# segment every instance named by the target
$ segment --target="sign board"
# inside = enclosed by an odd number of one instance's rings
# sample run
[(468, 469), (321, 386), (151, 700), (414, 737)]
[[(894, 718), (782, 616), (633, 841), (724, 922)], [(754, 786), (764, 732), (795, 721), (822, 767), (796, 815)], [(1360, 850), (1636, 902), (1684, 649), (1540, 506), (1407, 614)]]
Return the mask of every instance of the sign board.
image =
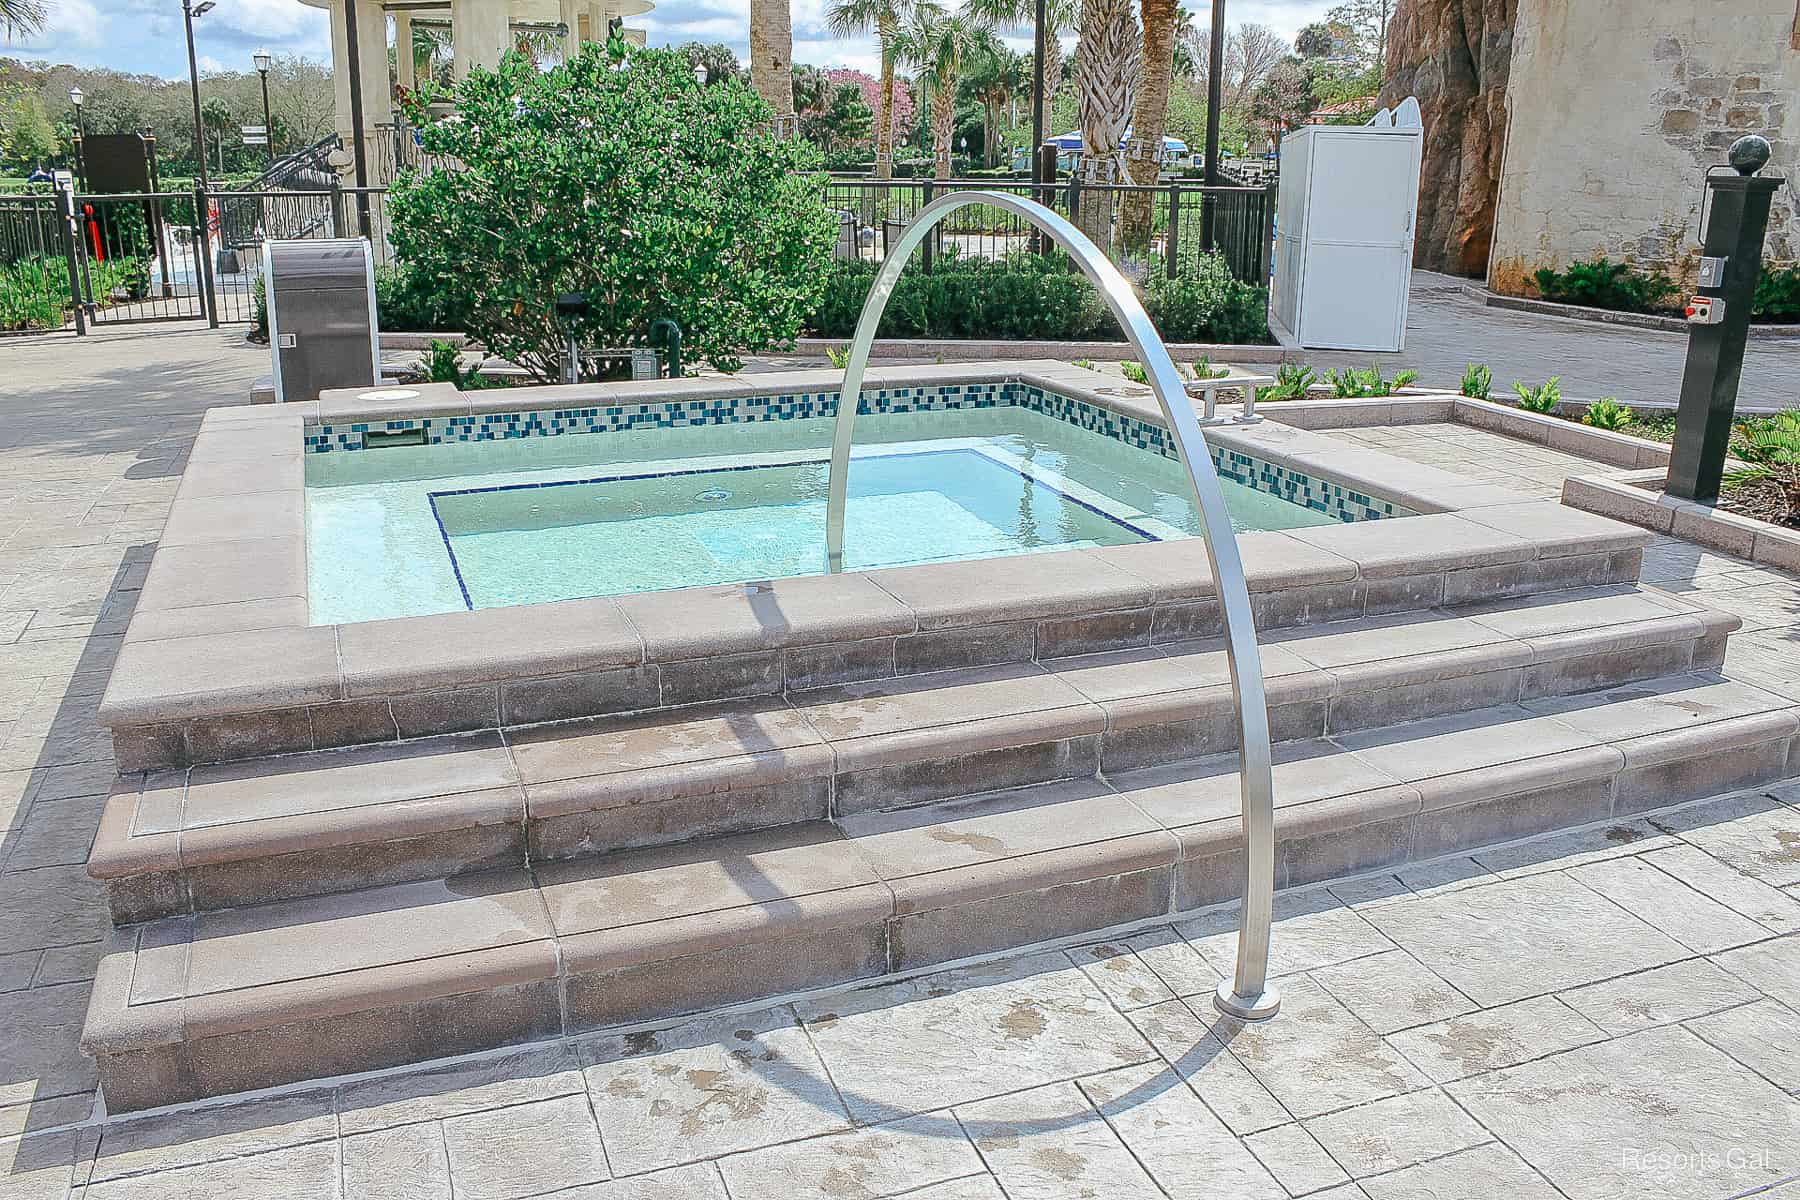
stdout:
[(83, 140), (83, 161), (86, 187), (95, 194), (119, 194), (131, 192), (147, 192), (151, 190), (149, 142), (139, 133), (105, 135), (89, 134)]
[(266, 135), (266, 127), (261, 125), (244, 125), (240, 127), (241, 133), (246, 136), (257, 135)]
[(244, 134), (242, 137), (242, 144), (249, 146), (264, 146), (268, 144), (268, 140), (266, 135), (258, 134)]

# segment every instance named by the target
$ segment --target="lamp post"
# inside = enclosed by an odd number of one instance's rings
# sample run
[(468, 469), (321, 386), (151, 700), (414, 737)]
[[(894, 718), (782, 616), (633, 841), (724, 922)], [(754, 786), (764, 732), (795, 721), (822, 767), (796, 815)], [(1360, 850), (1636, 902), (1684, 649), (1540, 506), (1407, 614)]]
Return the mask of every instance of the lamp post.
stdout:
[(270, 112), (268, 76), (272, 63), (272, 55), (265, 49), (260, 49), (253, 54), (253, 62), (260, 77), (264, 120), (265, 144), (268, 162), (272, 165), (275, 157), (272, 122)]
[(85, 191), (87, 187), (85, 176), (85, 156), (83, 110), (85, 96), (80, 86), (71, 86), (68, 95), (74, 112), (75, 126), (74, 151), (76, 176), (80, 188)]
[(195, 211), (197, 242), (194, 256), (203, 307), (210, 327), (218, 327), (216, 299), (213, 293), (209, 238), (209, 213), (207, 209), (207, 195), (210, 189), (201, 112), (193, 21), (215, 8), (215, 0), (201, 0), (197, 5), (190, 0), (182, 0), (182, 5), (190, 79), (193, 124), (198, 173), (195, 194)]
[(370, 218), (367, 171), (365, 159), (365, 135), (357, 4), (359, 0), (344, 0), (346, 51), (352, 129), (354, 173), (357, 201), (357, 215), (359, 234), (365, 238), (370, 237)]
[(709, 76), (709, 72), (707, 67), (704, 62), (696, 62), (693, 69), (693, 75), (696, 81), (702, 88), (706, 86)]

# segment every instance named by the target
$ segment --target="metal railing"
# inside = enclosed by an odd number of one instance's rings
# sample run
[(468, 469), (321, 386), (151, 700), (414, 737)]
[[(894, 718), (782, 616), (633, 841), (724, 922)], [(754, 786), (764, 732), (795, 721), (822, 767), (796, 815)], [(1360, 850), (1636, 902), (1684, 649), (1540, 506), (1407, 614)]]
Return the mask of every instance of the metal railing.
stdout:
[(1179, 373), (1129, 281), (1080, 229), (1044, 205), (1011, 194), (992, 191), (947, 194), (921, 209), (892, 248), (862, 309), (840, 390), (829, 471), (826, 531), (828, 571), (844, 570), (844, 528), (851, 446), (866, 366), (881, 317), (909, 257), (936, 229), (958, 213), (983, 206), (1005, 210), (1043, 234), (1070, 256), (1101, 293), (1142, 363), (1195, 492), (1202, 533), (1222, 615), (1227, 657), (1238, 715), (1245, 874), (1235, 976), (1220, 983), (1213, 999), (1220, 1011), (1246, 1020), (1274, 1016), (1281, 1000), (1266, 978), (1274, 884), (1274, 813), (1271, 738), (1259, 651), (1242, 559), (1211, 456)]
[[(1139, 279), (1158, 272), (1174, 277), (1208, 251), (1218, 251), (1235, 278), (1261, 286), (1269, 280), (1274, 232), (1274, 190), (1267, 187), (1209, 187), (1180, 179), (1152, 186), (1122, 184), (1084, 185), (1078, 180), (1049, 185), (968, 180), (876, 180), (865, 177), (831, 176), (824, 187), (827, 206), (840, 214), (839, 257), (882, 261), (907, 227), (935, 198), (951, 191), (977, 190), (1031, 200), (1077, 225), (1117, 266)], [(927, 271), (944, 255), (998, 259), (1019, 251), (1045, 251), (1044, 236), (1023, 218), (998, 206), (976, 201), (949, 218), (926, 243), (922, 265)], [(1126, 210), (1134, 204), (1148, 208), (1147, 236), (1134, 246), (1126, 240)]]

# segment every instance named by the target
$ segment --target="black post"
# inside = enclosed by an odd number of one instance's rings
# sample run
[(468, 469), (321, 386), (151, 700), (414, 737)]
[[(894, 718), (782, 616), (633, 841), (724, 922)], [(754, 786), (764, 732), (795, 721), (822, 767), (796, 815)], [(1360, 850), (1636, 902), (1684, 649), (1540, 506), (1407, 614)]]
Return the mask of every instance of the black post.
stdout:
[(1032, 92), (1032, 141), (1031, 164), (1033, 185), (1045, 182), (1041, 172), (1041, 157), (1039, 152), (1045, 137), (1044, 121), (1047, 107), (1045, 103), (1046, 85), (1044, 64), (1047, 50), (1047, 0), (1036, 0), (1034, 14), (1034, 50)]
[(264, 126), (267, 161), (272, 166), (275, 159), (275, 154), (268, 85), (268, 69), (260, 69), (262, 101), (265, 120)]
[(148, 174), (152, 196), (148, 203), (152, 234), (162, 266), (162, 294), (165, 299), (173, 297), (172, 262), (167, 233), (165, 205), (166, 200), (161, 193), (157, 138), (147, 131), (140, 134), (147, 158)]
[(196, 185), (194, 192), (196, 228), (195, 265), (199, 268), (197, 281), (201, 289), (203, 311), (211, 328), (216, 328), (219, 324), (213, 285), (213, 273), (207, 211), (208, 193), (203, 185)]
[(76, 125), (74, 142), (75, 174), (79, 189), (83, 191), (87, 190), (85, 171), (85, 132), (81, 106), (77, 105), (73, 107)]
[[(187, 53), (189, 65), (195, 147), (197, 156), (198, 186), (199, 191), (209, 190), (205, 141), (201, 114), (196, 55), (193, 28), (193, 8), (191, 0), (182, 0)], [(199, 224), (204, 227), (205, 215), (203, 209), (199, 215)]]
[(356, 181), (358, 225), (360, 236), (366, 238), (370, 236), (370, 227), (365, 156), (365, 130), (360, 72), (357, 0), (343, 0), (346, 24), (346, 67), (349, 73), (349, 92), (352, 128), (354, 175)]
[[(1224, 55), (1224, 45), (1226, 37), (1225, 0), (1211, 0), (1212, 14), (1208, 64), (1208, 93), (1204, 156), (1204, 183), (1210, 188), (1220, 184), (1218, 165)], [(1202, 231), (1202, 247), (1209, 250), (1214, 246), (1215, 203), (1210, 195), (1203, 198)]]
[[(1711, 212), (1703, 236), (1701, 287), (1687, 309), (1692, 323), (1670, 464), (1664, 488), (1669, 494), (1709, 505), (1717, 501), (1729, 444), (1764, 236), (1774, 192), (1785, 182), (1781, 177), (1755, 175), (1770, 159), (1769, 142), (1751, 134), (1732, 144), (1728, 158), (1736, 174), (1707, 176), (1706, 186), (1711, 192)], [(1710, 311), (1716, 314), (1722, 305), (1722, 317), (1709, 323), (1698, 320)]]
[(61, 211), (59, 215), (64, 235), (65, 259), (69, 276), (71, 301), (77, 336), (85, 336), (86, 330), (83, 289), (79, 267), (77, 242), (80, 236), (73, 193), (57, 188), (55, 201)]
[[(928, 232), (922, 248), (924, 273), (930, 274), (934, 266), (936, 244), (940, 235), (941, 225)], [(923, 181), (923, 197), (920, 209), (927, 207), (934, 201), (935, 181), (929, 178)], [(913, 219), (917, 219), (916, 212)]]
[(1173, 279), (1178, 276), (1178, 253), (1181, 216), (1181, 189), (1178, 182), (1171, 181), (1168, 186), (1168, 208), (1166, 250), (1166, 271), (1168, 278)]

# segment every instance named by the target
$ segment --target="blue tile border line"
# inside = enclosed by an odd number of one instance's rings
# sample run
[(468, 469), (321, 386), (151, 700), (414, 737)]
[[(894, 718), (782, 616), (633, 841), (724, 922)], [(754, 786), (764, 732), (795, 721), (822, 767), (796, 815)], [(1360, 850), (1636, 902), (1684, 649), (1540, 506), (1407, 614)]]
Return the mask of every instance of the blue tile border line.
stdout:
[[(776, 420), (829, 418), (836, 415), (838, 393), (836, 389), (760, 396), (740, 396), (305, 426), (303, 447), (308, 454), (362, 451), (365, 433), (424, 430), (427, 444), (462, 443), (532, 437), (721, 425)], [(1017, 406), (1170, 459), (1178, 456), (1169, 435), (1162, 426), (1022, 381), (865, 389), (858, 414), (883, 414)], [(1415, 509), (1216, 444), (1209, 445), (1219, 477), (1349, 523), (1415, 515)]]

